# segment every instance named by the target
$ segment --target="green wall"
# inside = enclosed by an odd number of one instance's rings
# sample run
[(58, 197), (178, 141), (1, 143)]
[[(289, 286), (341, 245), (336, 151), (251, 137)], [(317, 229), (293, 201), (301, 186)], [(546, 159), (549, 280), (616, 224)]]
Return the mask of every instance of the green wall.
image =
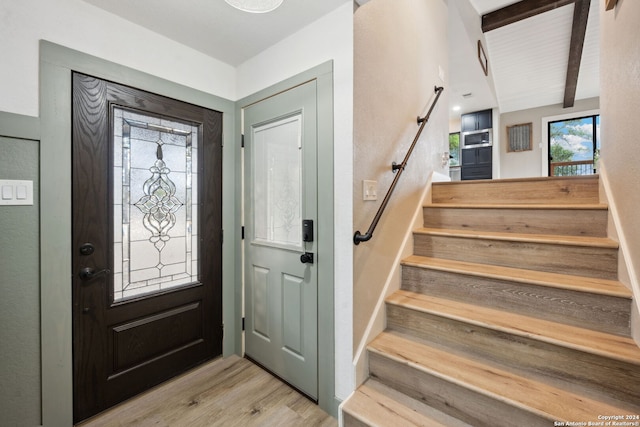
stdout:
[[(31, 139), (20, 139), (12, 136), (31, 137), (37, 127), (37, 118), (32, 124), (28, 118), (16, 117), (0, 113), (0, 135), (10, 135), (0, 137), (0, 179), (33, 180), (34, 202), (33, 206), (0, 206), (0, 359), (0, 411), (3, 425), (35, 426), (41, 424), (40, 306), (39, 267), (40, 262), (39, 245), (39, 142)], [(24, 133), (16, 131), (22, 124), (26, 125)]]

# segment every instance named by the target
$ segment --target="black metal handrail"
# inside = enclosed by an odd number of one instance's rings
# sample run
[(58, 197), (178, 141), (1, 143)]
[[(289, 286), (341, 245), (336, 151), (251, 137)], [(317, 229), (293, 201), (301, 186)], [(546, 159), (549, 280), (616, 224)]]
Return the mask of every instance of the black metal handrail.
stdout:
[(392, 171), (397, 173), (370, 226), (365, 234), (361, 234), (360, 231), (356, 231), (353, 238), (354, 244), (358, 245), (362, 242), (369, 241), (372, 237), (375, 229), (387, 205), (401, 175), (404, 170), (418, 140), (444, 88), (436, 86), (434, 89), (436, 94), (436, 96), (426, 115), (421, 119), (418, 115), (417, 122), (420, 126), (414, 139), (410, 147), (405, 156), (404, 160), (400, 164), (392, 163)]

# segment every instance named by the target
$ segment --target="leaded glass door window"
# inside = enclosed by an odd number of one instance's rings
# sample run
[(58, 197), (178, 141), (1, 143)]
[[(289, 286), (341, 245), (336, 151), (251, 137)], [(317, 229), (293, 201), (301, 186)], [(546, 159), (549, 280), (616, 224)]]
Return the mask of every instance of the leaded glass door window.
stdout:
[(197, 207), (198, 175), (198, 127), (191, 124), (159, 118), (116, 107), (114, 111), (113, 138), (114, 192), (113, 208), (114, 230), (114, 258), (113, 297), (115, 301), (147, 295), (190, 284), (198, 280), (198, 211)]

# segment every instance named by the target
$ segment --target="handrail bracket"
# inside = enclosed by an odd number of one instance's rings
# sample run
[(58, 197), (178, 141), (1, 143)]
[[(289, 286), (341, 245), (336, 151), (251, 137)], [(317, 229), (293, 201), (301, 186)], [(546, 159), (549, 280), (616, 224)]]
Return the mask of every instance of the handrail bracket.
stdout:
[(393, 180), (391, 185), (369, 228), (366, 233), (362, 234), (360, 231), (356, 231), (353, 238), (354, 244), (358, 246), (360, 242), (365, 242), (371, 239), (374, 231), (386, 207), (398, 181), (407, 164), (409, 158), (436, 104), (444, 88), (444, 87), (433, 86), (436, 96), (427, 113), (424, 117), (417, 116), (417, 121), (420, 126), (414, 139), (410, 147), (405, 156), (404, 160), (399, 165), (395, 162), (392, 163), (392, 170), (394, 174), (397, 173)]

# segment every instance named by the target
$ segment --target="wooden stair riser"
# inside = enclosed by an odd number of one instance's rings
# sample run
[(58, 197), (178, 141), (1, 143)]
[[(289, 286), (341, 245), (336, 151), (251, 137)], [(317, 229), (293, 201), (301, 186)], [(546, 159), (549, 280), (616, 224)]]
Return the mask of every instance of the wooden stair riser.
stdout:
[(452, 207), (440, 207), (433, 205), (424, 208), (424, 228), (434, 228), (502, 232), (509, 232), (527, 234), (566, 235), (575, 236), (606, 237), (607, 227), (607, 211), (602, 209), (535, 209)]
[(598, 176), (591, 177), (570, 177), (550, 179), (535, 179), (488, 181), (434, 183), (432, 190), (432, 203), (489, 204), (578, 204), (582, 203), (591, 204), (599, 204), (599, 191)]
[(404, 265), (402, 269), (402, 289), (420, 293), (517, 313), (529, 316), (604, 332), (626, 336), (630, 335), (631, 300), (627, 298), (604, 295), (525, 283), (445, 271), (434, 270)]
[(497, 240), (485, 238), (472, 238), (414, 233), (414, 254), (422, 256), (433, 257), (541, 271), (615, 280), (617, 276), (617, 262), (618, 250), (614, 248), (602, 247), (560, 245), (536, 242)]
[(418, 311), (392, 304), (387, 304), (387, 329), (410, 335), (419, 341), (435, 344), (439, 347), (501, 368), (507, 369), (529, 378), (535, 378), (565, 389), (586, 394), (598, 398), (613, 398), (629, 404), (640, 402), (640, 366), (624, 362), (566, 347), (465, 322)]
[(361, 421), (349, 412), (345, 410), (343, 412), (343, 427), (373, 427), (371, 425)]
[(542, 427), (549, 427), (553, 421), (478, 392), (441, 377), (414, 368), (406, 363), (402, 363), (374, 352), (369, 352), (369, 360), (370, 376), (387, 385), (436, 409), (476, 427), (511, 427), (515, 426)]

